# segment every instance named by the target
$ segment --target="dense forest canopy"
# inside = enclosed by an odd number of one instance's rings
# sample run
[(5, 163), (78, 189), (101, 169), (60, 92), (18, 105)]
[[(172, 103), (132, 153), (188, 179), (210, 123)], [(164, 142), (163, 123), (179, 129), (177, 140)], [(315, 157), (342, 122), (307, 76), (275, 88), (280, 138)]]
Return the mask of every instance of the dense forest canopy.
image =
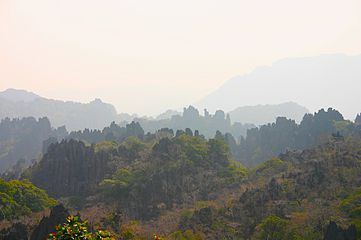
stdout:
[[(27, 178), (66, 204), (69, 208), (89, 217), (94, 210), (100, 215), (96, 218), (122, 240), (126, 230), (130, 231), (133, 238), (150, 235), (157, 233), (168, 239), (176, 239), (180, 236), (193, 236), (189, 239), (218, 239), (222, 236), (227, 236), (231, 239), (264, 239), (266, 235), (273, 234), (282, 239), (320, 239), (333, 233), (342, 236), (349, 234), (357, 235), (361, 229), (357, 210), (359, 199), (360, 178), (361, 140), (360, 136), (339, 137), (341, 135), (330, 135), (320, 146), (301, 151), (286, 151), (277, 158), (273, 158), (253, 168), (246, 168), (231, 158), (229, 147), (222, 138), (208, 139), (189, 131), (176, 136), (157, 139), (155, 135), (151, 138), (142, 140), (131, 136), (121, 143), (110, 141), (89, 145), (73, 140), (52, 144), (48, 152), (36, 165), (24, 172), (23, 178)], [(143, 232), (139, 229), (149, 229), (149, 222), (156, 222), (158, 227), (148, 232)], [(132, 219), (140, 222), (128, 222)]]
[(306, 114), (300, 124), (298, 124), (293, 120), (282, 117), (277, 118), (275, 123), (264, 125), (258, 128), (254, 128), (247, 131), (247, 136), (241, 139), (238, 147), (233, 145), (231, 148), (235, 157), (243, 162), (247, 165), (254, 165), (260, 163), (289, 149), (305, 149), (321, 143), (322, 139), (333, 134), (338, 134), (342, 136), (353, 135), (360, 135), (360, 126), (349, 121), (345, 121), (342, 115), (336, 110), (330, 108), (326, 111), (323, 109), (314, 114)]
[(27, 215), (33, 212), (38, 212), (43, 210), (48, 207), (56, 205), (56, 200), (49, 198), (46, 192), (36, 187), (30, 182), (26, 180), (22, 181), (14, 180), (10, 181), (6, 181), (0, 177), (0, 197), (1, 209), (0, 220), (16, 218), (23, 215)]
[[(4, 119), (0, 125), (1, 143), (10, 145), (14, 151), (24, 145), (18, 144), (27, 139), (26, 145), (33, 146), (38, 160), (24, 164), (21, 160), (4, 174), (1, 203), (7, 206), (1, 235), (10, 236), (16, 231), (29, 236), (44, 236), (54, 231), (54, 226), (63, 223), (67, 215), (73, 212), (90, 219), (89, 226), (92, 230), (95, 224), (100, 224), (118, 239), (143, 239), (156, 234), (166, 239), (218, 239), (225, 237), (232, 239), (263, 239), (271, 235), (279, 239), (320, 239), (332, 240), (332, 236), (341, 236), (345, 239), (361, 234), (361, 227), (358, 214), (361, 147), (361, 125), (356, 122), (346, 121), (338, 111), (332, 108), (305, 115), (299, 124), (284, 117), (277, 118), (276, 122), (247, 130), (246, 136), (235, 137), (225, 129), (216, 130), (216, 126), (233, 127), (229, 118), (221, 110), (212, 115), (200, 116), (195, 108), (189, 107), (179, 116), (170, 121), (191, 122), (196, 119), (216, 132), (213, 137), (207, 137), (198, 129), (187, 128), (174, 130), (168, 126), (146, 134), (140, 122), (132, 122), (123, 126), (113, 123), (101, 130), (82, 130), (68, 133), (65, 127), (54, 129), (47, 118)], [(56, 201), (49, 197), (54, 197), (68, 208), (56, 207), (49, 214), (46, 209), (54, 205)]]
[[(195, 134), (202, 135), (208, 138), (215, 137), (221, 137), (229, 144), (233, 157), (248, 166), (253, 166), (281, 153), (288, 149), (304, 149), (321, 142), (322, 138), (331, 134), (354, 135), (360, 127), (358, 123), (359, 114), (354, 123), (344, 120), (343, 116), (335, 109), (321, 110), (314, 114), (306, 114), (299, 125), (293, 120), (282, 117), (277, 118), (276, 122), (258, 127), (236, 123), (231, 124), (231, 118), (222, 111), (217, 111), (213, 116), (205, 110), (205, 116), (201, 116), (196, 108), (191, 107), (185, 108), (182, 116), (174, 116), (169, 120), (151, 121), (137, 118), (140, 122), (132, 122), (123, 126), (119, 125), (114, 122), (101, 130), (87, 128), (82, 131), (73, 131), (69, 133), (64, 126), (56, 129), (52, 128), (48, 119), (44, 118), (37, 120), (33, 118), (13, 119), (6, 118), (0, 122), (0, 152), (0, 170), (5, 171), (15, 167), (27, 166), (46, 152), (49, 145), (64, 139), (73, 139), (80, 140), (89, 144), (105, 141), (112, 141), (121, 142), (132, 135), (140, 139), (152, 138), (155, 134), (158, 138), (165, 136), (176, 136), (185, 131), (191, 131)], [(153, 125), (154, 130), (150, 132), (145, 131), (143, 125)], [(12, 169), (14, 173), (20, 169)], [(159, 129), (155, 127), (159, 124)], [(181, 128), (188, 125), (189, 127)]]

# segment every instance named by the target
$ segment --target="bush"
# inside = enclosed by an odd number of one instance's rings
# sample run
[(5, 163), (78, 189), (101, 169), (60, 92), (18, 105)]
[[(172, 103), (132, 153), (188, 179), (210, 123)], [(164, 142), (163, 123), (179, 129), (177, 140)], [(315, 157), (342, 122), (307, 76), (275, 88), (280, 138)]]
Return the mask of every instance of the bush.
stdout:
[(56, 232), (53, 233), (49, 235), (48, 240), (104, 240), (114, 240), (115, 238), (107, 231), (102, 230), (98, 230), (93, 233), (88, 232), (87, 225), (87, 221), (83, 222), (79, 220), (79, 217), (75, 216), (70, 216), (66, 219), (66, 223), (62, 225), (55, 226)]
[(36, 187), (30, 182), (26, 180), (22, 181), (14, 180), (10, 181), (6, 181), (0, 178), (0, 205), (4, 206), (1, 210), (0, 218), (14, 219), (20, 216), (27, 215), (33, 212), (38, 212), (43, 210), (48, 207), (54, 206), (57, 201), (49, 197), (45, 191), (40, 189)]
[(256, 228), (256, 232), (253, 239), (258, 240), (294, 240), (299, 239), (299, 235), (298, 237), (290, 228), (289, 222), (286, 220), (274, 215), (271, 215), (264, 219)]

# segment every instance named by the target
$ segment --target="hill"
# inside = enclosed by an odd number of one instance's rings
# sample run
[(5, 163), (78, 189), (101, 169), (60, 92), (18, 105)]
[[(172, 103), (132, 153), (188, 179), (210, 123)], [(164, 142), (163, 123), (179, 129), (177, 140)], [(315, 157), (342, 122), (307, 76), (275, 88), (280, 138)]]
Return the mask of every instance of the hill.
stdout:
[(110, 104), (104, 103), (100, 99), (96, 99), (88, 103), (81, 103), (48, 99), (44, 98), (32, 93), (21, 90), (9, 89), (0, 93), (0, 119), (7, 118), (13, 118), (32, 117), (36, 118), (47, 117), (54, 127), (66, 126), (67, 130), (80, 130), (85, 128), (96, 129), (101, 129), (118, 119), (117, 113), (114, 107)]
[(15, 166), (15, 169), (12, 169), (12, 175), (17, 175), (19, 170), (24, 167), (28, 166), (31, 162), (36, 160), (41, 155), (43, 148), (43, 142), (51, 137), (59, 140), (68, 134), (65, 128), (53, 129), (48, 119), (46, 118), (39, 118), (38, 120), (32, 117), (26, 117), (28, 118), (16, 119), (12, 119), (6, 118), (0, 121), (0, 173), (10, 168)]
[[(34, 182), (66, 202), (68, 207), (72, 208), (84, 218), (91, 219), (92, 225), (100, 225), (113, 231), (121, 239), (146, 239), (156, 233), (170, 240), (181, 239), (267, 239), (267, 236), (279, 236), (273, 239), (286, 240), (308, 239), (317, 240), (330, 240), (337, 235), (339, 240), (356, 239), (361, 235), (359, 208), (360, 194), (360, 178), (361, 140), (357, 137), (343, 138), (331, 137), (322, 145), (301, 151), (288, 151), (253, 168), (247, 169), (230, 160), (228, 149), (222, 140), (212, 139), (208, 140), (185, 134), (174, 138), (164, 138), (158, 141), (145, 142), (134, 139), (105, 148), (98, 146), (87, 147), (79, 142), (64, 142), (53, 146), (53, 150), (37, 165), (27, 173)], [(72, 178), (67, 178), (54, 185), (54, 179), (62, 179), (67, 171)], [(97, 165), (103, 167), (103, 173), (94, 171)], [(87, 160), (77, 156), (92, 156)], [(342, 236), (356, 236), (351, 238)]]
[(16, 102), (29, 102), (39, 98), (41, 98), (41, 97), (34, 93), (23, 90), (11, 89), (12, 88), (8, 89), (7, 89), (1, 92), (0, 93), (0, 98), (2, 98), (9, 101)]

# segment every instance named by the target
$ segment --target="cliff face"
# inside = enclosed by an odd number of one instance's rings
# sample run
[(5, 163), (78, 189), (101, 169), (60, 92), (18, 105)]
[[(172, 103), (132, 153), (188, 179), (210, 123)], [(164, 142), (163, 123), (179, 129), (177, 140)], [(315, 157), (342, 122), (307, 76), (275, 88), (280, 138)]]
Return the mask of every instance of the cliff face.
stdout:
[(37, 186), (47, 191), (50, 195), (55, 197), (77, 195), (83, 195), (91, 192), (95, 187), (104, 177), (107, 171), (107, 162), (109, 159), (109, 155), (102, 151), (98, 153), (95, 152), (94, 146), (85, 146), (84, 143), (74, 140), (64, 141), (51, 145), (41, 161), (31, 169), (31, 181)]
[(56, 134), (54, 130), (51, 127), (49, 120), (46, 118), (39, 118), (38, 120), (32, 117), (29, 117), (21, 119), (12, 119), (6, 118), (0, 121), (0, 173), (10, 167), (15, 165), (18, 160), (22, 159), (27, 164), (29, 164), (31, 160), (37, 158), (41, 153), (42, 145), (43, 141)]

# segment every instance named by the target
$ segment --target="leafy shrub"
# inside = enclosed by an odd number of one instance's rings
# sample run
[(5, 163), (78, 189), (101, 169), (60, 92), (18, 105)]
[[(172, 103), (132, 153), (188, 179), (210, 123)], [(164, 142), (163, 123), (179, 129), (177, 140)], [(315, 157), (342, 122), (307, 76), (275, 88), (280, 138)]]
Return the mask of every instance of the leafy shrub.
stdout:
[(361, 229), (361, 220), (360, 222), (361, 216), (361, 188), (358, 188), (350, 194), (343, 200), (342, 200), (340, 204), (340, 208), (352, 219), (352, 223), (355, 224), (358, 229)]
[(287, 170), (288, 166), (288, 164), (284, 161), (278, 158), (271, 158), (271, 159), (261, 164), (254, 169), (254, 171), (257, 175), (258, 174), (266, 176), (271, 176), (280, 172)]
[(299, 235), (298, 237), (291, 229), (290, 231), (290, 225), (288, 221), (277, 216), (273, 215), (271, 215), (264, 219), (256, 228), (256, 232), (253, 239), (258, 240), (290, 240), (295, 239), (293, 240), (299, 239)]
[(56, 232), (53, 233), (49, 235), (48, 240), (71, 240), (69, 239), (76, 240), (114, 240), (115, 238), (107, 231), (102, 230), (98, 230), (93, 233), (88, 232), (87, 226), (87, 222), (85, 221), (83, 222), (79, 220), (79, 217), (75, 216), (70, 216), (66, 219), (66, 223), (62, 225), (55, 226)]
[(0, 216), (2, 218), (12, 219), (23, 215), (27, 215), (33, 212), (38, 212), (43, 210), (48, 207), (56, 205), (56, 200), (49, 197), (45, 191), (35, 187), (32, 183), (27, 180), (22, 181), (16, 180), (8, 181), (8, 182), (1, 178), (0, 179), (0, 204), (5, 207), (1, 208), (2, 213)]

